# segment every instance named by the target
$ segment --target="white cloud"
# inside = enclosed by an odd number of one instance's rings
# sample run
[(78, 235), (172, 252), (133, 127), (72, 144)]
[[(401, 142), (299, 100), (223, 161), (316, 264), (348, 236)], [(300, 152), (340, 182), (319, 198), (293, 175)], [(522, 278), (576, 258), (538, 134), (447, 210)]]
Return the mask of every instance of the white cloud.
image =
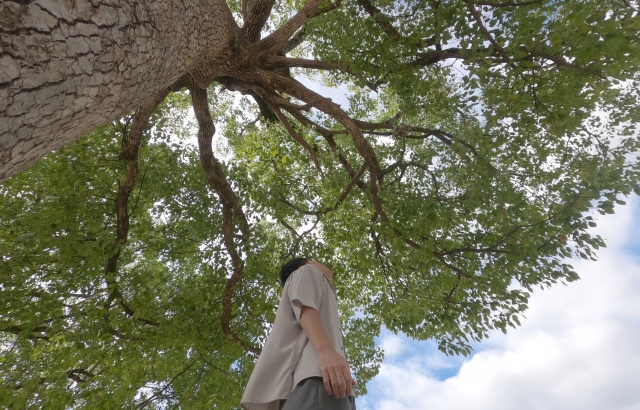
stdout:
[(399, 337), (390, 334), (383, 337), (379, 345), (384, 351), (386, 358), (390, 358), (394, 357), (403, 352), (403, 350), (405, 343), (405, 338)]
[[(385, 334), (380, 343), (387, 352), (379, 375), (368, 384), (369, 395), (358, 399), (358, 409), (363, 410), (446, 410), (460, 409), (485, 410), (640, 410), (640, 255), (633, 255), (639, 251), (640, 205), (635, 197), (628, 205), (617, 209), (617, 214), (601, 218), (598, 230), (609, 246), (599, 252), (599, 262), (575, 261), (574, 266), (583, 279), (566, 286), (558, 285), (550, 290), (535, 290), (523, 326), (504, 335), (495, 333), (477, 348), (478, 352), (468, 359), (448, 358), (435, 350), (432, 342), (416, 342), (401, 336)], [(460, 369), (442, 378), (441, 369)]]

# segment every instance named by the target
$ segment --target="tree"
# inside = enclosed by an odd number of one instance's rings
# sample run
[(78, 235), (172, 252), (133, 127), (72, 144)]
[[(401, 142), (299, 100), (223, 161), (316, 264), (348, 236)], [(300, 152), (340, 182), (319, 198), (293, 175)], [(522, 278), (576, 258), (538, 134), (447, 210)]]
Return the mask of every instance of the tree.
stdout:
[[(483, 340), (489, 330), (518, 325), (532, 289), (579, 279), (566, 258), (591, 258), (604, 241), (587, 230), (595, 224), (589, 211), (609, 212), (638, 186), (639, 32), (638, 4), (632, 1), (426, 1), (392, 2), (312, 0), (282, 4), (267, 0), (231, 2), (212, 1), (111, 2), (5, 1), (0, 8), (0, 150), (3, 198), (0, 207), (2, 397), (4, 406), (197, 408), (234, 407), (272, 320), (279, 292), (274, 273), (288, 257), (307, 254), (333, 266), (343, 305), (350, 358), (361, 388), (376, 373), (381, 355), (372, 342), (381, 325), (419, 339), (435, 338), (446, 354), (469, 353), (471, 340)], [(346, 84), (351, 105), (344, 108), (301, 84), (299, 77), (316, 72), (329, 84)], [(181, 126), (191, 105), (197, 122), (197, 149), (175, 139), (190, 130)], [(213, 147), (214, 120), (222, 127), (223, 149)], [(51, 150), (57, 150), (19, 174), (15, 174)]]

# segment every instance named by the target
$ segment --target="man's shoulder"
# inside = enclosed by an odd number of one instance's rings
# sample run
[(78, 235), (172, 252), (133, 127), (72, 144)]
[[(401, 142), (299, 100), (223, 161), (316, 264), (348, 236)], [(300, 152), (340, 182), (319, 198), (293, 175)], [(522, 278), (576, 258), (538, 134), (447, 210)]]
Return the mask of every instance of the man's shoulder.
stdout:
[(301, 294), (310, 294), (310, 292), (319, 296), (331, 291), (332, 286), (324, 274), (317, 268), (311, 265), (304, 265), (292, 273), (286, 282), (283, 291), (282, 298), (285, 299), (297, 298)]

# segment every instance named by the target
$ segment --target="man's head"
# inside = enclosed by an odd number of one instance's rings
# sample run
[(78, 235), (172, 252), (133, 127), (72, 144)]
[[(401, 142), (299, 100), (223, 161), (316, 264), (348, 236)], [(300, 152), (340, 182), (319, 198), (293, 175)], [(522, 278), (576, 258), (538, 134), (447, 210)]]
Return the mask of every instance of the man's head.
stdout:
[(284, 286), (288, 278), (291, 274), (309, 261), (309, 259), (305, 258), (294, 258), (285, 263), (282, 267), (279, 274), (279, 279), (282, 286)]
[(294, 258), (283, 265), (279, 274), (280, 282), (283, 288), (288, 278), (291, 274), (302, 266), (306, 264), (311, 264), (318, 268), (330, 281), (333, 276), (333, 272), (329, 268), (322, 264), (314, 260), (306, 258)]

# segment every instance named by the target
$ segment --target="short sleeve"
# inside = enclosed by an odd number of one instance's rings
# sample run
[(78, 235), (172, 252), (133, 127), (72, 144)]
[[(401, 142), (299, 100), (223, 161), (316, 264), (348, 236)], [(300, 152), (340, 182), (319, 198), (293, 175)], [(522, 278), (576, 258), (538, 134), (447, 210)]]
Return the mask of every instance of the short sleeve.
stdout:
[(303, 305), (313, 308), (319, 312), (319, 309), (322, 297), (323, 275), (317, 268), (312, 265), (304, 265), (291, 274), (287, 295), (296, 318), (299, 322)]

